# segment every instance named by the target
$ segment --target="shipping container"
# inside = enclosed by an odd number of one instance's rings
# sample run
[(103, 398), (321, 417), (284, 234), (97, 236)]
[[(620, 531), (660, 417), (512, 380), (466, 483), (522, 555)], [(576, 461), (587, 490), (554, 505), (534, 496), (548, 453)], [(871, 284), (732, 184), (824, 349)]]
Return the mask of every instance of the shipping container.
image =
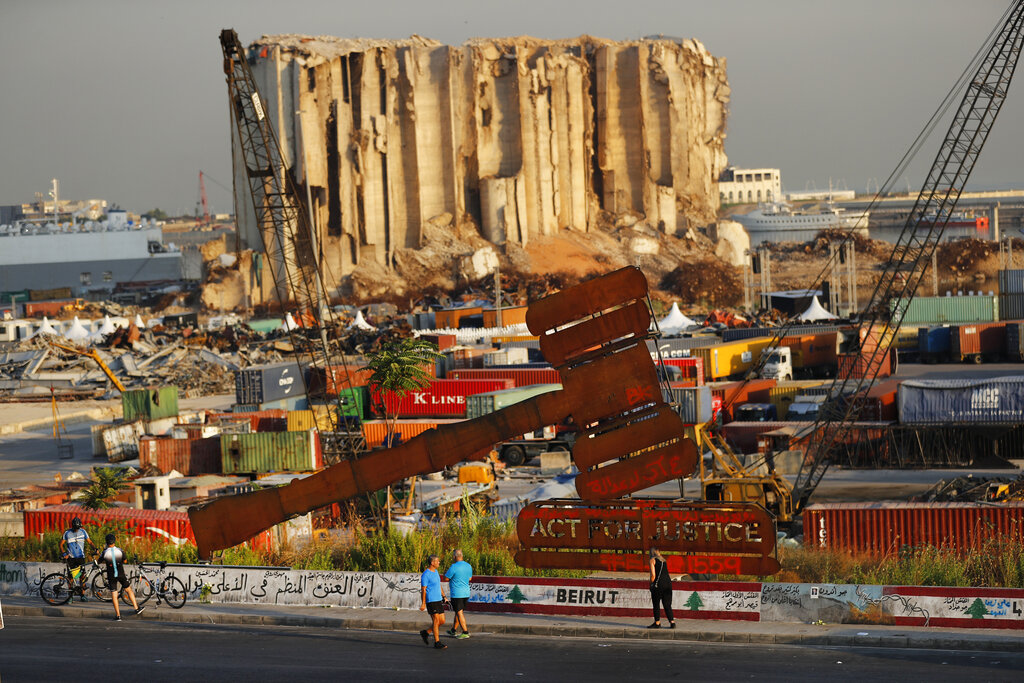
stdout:
[(443, 351), (457, 344), (457, 336), (453, 334), (426, 334), (418, 336), (419, 339), (429, 342), (435, 345), (439, 351)]
[(691, 349), (693, 355), (703, 358), (705, 378), (708, 382), (735, 377), (739, 378), (749, 371), (758, 361), (761, 353), (770, 342), (771, 338), (758, 338), (720, 344), (709, 347)]
[(235, 372), (236, 402), (240, 404), (260, 404), (305, 394), (302, 370), (298, 364), (293, 362), (247, 367)]
[(562, 384), (541, 384), (529, 386), (512, 388), (468, 396), (466, 400), (466, 419), (471, 419), (492, 413), (503, 408), (520, 402), (541, 394), (562, 389)]
[(834, 374), (837, 363), (837, 354), (839, 350), (839, 332), (824, 332), (816, 334), (791, 334), (779, 340), (779, 346), (790, 348), (793, 369), (808, 374), (813, 372), (817, 373)]
[(837, 377), (852, 379), (859, 379), (869, 377), (875, 377), (882, 378), (890, 376), (894, 371), (895, 359), (895, 354), (891, 349), (876, 355), (863, 355), (859, 353), (842, 353), (837, 356), (838, 364)]
[(947, 324), (942, 326), (934, 326), (922, 327), (918, 329), (918, 348), (921, 360), (926, 363), (943, 362), (948, 360), (950, 352), (950, 328)]
[[(371, 376), (371, 372), (357, 365), (332, 365), (324, 368), (310, 367), (307, 380), (309, 396), (335, 396), (344, 388), (362, 387), (367, 384)], [(428, 374), (434, 375), (432, 363)]]
[(775, 406), (778, 419), (785, 420), (788, 412), (789, 406), (793, 403), (797, 396), (808, 389), (823, 386), (824, 380), (793, 380), (791, 381), (779, 381), (774, 388), (769, 389), (768, 402)]
[(874, 502), (814, 504), (804, 510), (804, 534), (806, 546), (881, 556), (897, 555), (905, 547), (922, 547), (927, 545), (965, 552), (982, 548), (989, 540), (1001, 538), (1019, 543), (1024, 540), (1024, 503), (1010, 503), (1005, 504)]
[[(125, 528), (129, 536), (150, 538), (179, 545), (186, 543), (196, 544), (187, 511), (149, 510), (118, 507), (99, 510), (90, 510), (77, 505), (65, 504), (33, 510), (25, 510), (24, 515), (25, 538), (41, 538), (44, 533), (50, 531), (60, 532), (70, 527), (73, 517), (79, 517), (84, 525), (91, 526), (115, 523)], [(251, 547), (273, 548), (274, 528), (262, 532), (248, 542)], [(96, 539), (99, 544), (103, 539)]]
[(496, 336), (491, 338), (492, 343), (501, 348), (510, 347), (508, 348), (517, 347), (532, 349), (540, 349), (539, 337), (531, 335), (519, 335), (517, 336)]
[(140, 436), (145, 433), (145, 427), (142, 421), (111, 426), (103, 430), (102, 438), (107, 459), (110, 462), (120, 462), (138, 458), (138, 445)]
[(561, 382), (561, 375), (552, 367), (548, 366), (541, 368), (468, 369), (452, 370), (449, 374), (449, 378), (467, 380), (511, 380), (514, 387), (522, 387), (540, 384), (556, 384)]
[(680, 369), (680, 379), (685, 380), (693, 380), (697, 386), (704, 384), (704, 380), (703, 359), (699, 357), (693, 357), (689, 358), (664, 358), (661, 362), (665, 365), (675, 367)]
[[(171, 437), (179, 439), (190, 439), (194, 440), (208, 438), (218, 436), (222, 433), (222, 426), (217, 424), (210, 424), (191, 423), (187, 424), (180, 424), (174, 427), (171, 431)], [(246, 422), (245, 426), (248, 430), (249, 425)]]
[(182, 476), (191, 476), (210, 473), (219, 473), (221, 465), (220, 435), (198, 439), (178, 439), (170, 437), (141, 437), (139, 445), (139, 457), (142, 468), (153, 467), (162, 475), (176, 469)]
[(768, 327), (750, 327), (746, 328), (729, 328), (721, 330), (721, 342), (728, 342), (759, 337), (773, 337), (779, 332), (780, 328)]
[(905, 312), (900, 325), (940, 323), (994, 322), (999, 320), (998, 299), (994, 296), (976, 295), (974, 296), (917, 297), (911, 298), (908, 305), (906, 299), (900, 299), (892, 302), (891, 309), (896, 316), (897, 308)]
[[(1024, 294), (1024, 270), (1020, 269), (1006, 269), (998, 271), (998, 283), (1000, 295)], [(1000, 313), (1002, 316), (1002, 308), (1000, 308)]]
[(1014, 322), (1009, 322), (1006, 324), (1007, 346), (1006, 354), (1008, 359), (1018, 362), (1024, 360), (1024, 334), (1021, 333), (1024, 331), (1024, 323)]
[(121, 394), (124, 421), (133, 421), (137, 419), (144, 419), (151, 420), (178, 416), (178, 388), (174, 386), (167, 386), (158, 388), (135, 390), (127, 390)]
[(917, 380), (905, 380), (900, 384), (897, 396), (899, 421), (903, 424), (972, 424), (1012, 425), (1024, 421), (1024, 376), (985, 379)]
[(858, 407), (857, 419), (871, 421), (894, 421), (898, 418), (897, 401), (897, 394), (901, 379), (889, 379), (866, 389), (853, 399)]
[(671, 401), (675, 410), (680, 416), (684, 424), (690, 425), (709, 423), (713, 416), (711, 389), (707, 386), (681, 386), (675, 383), (670, 383)]
[(435, 323), (437, 329), (459, 329), (462, 318), (475, 315), (482, 315), (483, 308), (479, 306), (465, 307), (443, 309), (435, 312)]
[(230, 413), (208, 412), (207, 422), (214, 424), (219, 423), (242, 422), (248, 423), (250, 432), (279, 431), (285, 431), (287, 422), (287, 410), (275, 409), (273, 410), (257, 411), (242, 413)]
[(513, 325), (526, 324), (526, 316), (527, 306), (516, 306), (514, 307), (505, 307), (501, 309), (501, 321), (500, 326), (497, 320), (498, 313), (497, 309), (491, 308), (484, 308), (482, 311), (482, 322), (484, 328), (507, 327)]
[(516, 385), (509, 379), (433, 379), (426, 388), (409, 391), (402, 397), (391, 391), (380, 392), (371, 386), (371, 395), (375, 409), (382, 404), (387, 415), (396, 415), (400, 417), (420, 416), (443, 417), (466, 417), (466, 398), (472, 395), (511, 388)]
[(733, 421), (733, 408), (746, 403), (770, 403), (771, 390), (776, 386), (777, 381), (773, 379), (754, 379), (743, 381), (717, 382), (710, 384), (711, 393), (721, 399), (722, 405), (722, 423)]
[(61, 299), (70, 299), (73, 294), (71, 287), (62, 287), (58, 288), (35, 290), (28, 290), (28, 300), (32, 302), (40, 302)]
[(660, 359), (677, 358), (684, 358), (694, 356), (693, 349), (715, 346), (721, 343), (721, 338), (713, 334), (699, 336), (671, 338), (662, 338), (655, 340), (647, 340), (646, 344), (653, 360), (656, 362)]
[[(398, 420), (395, 426), (396, 443), (406, 442), (424, 432), (442, 425), (457, 424), (463, 420)], [(368, 447), (373, 448), (381, 446), (385, 441), (387, 434), (387, 422), (383, 420), (363, 421), (361, 428)]]
[(319, 440), (315, 429), (296, 432), (267, 432), (244, 434), (226, 434), (220, 436), (221, 462), (222, 472), (226, 474), (280, 472), (284, 471), (299, 472), (315, 471), (323, 466)]
[(733, 421), (720, 428), (722, 435), (733, 450), (739, 453), (757, 453), (759, 437), (765, 433), (773, 431), (783, 427), (790, 427), (800, 423), (788, 422), (755, 422)]
[(256, 404), (247, 404), (235, 403), (232, 407), (232, 412), (239, 413), (260, 412), (272, 410), (283, 410), (283, 411), (308, 409), (309, 401), (307, 394), (301, 394), (292, 397)]
[(484, 368), (507, 366), (524, 365), (529, 363), (529, 353), (527, 348), (512, 348), (493, 350), (488, 352), (483, 355), (483, 364)]
[(965, 325), (954, 325), (950, 327), (950, 357), (955, 362), (968, 361), (978, 363), (985, 361), (994, 362), (1001, 358), (1006, 352), (1006, 334), (1005, 323), (996, 322)]
[(999, 314), (1000, 320), (1017, 320), (1024, 319), (1024, 294), (1008, 294), (999, 296)]
[(287, 431), (302, 431), (312, 429), (320, 431), (334, 431), (337, 421), (336, 416), (337, 406), (334, 402), (326, 404), (311, 404), (307, 410), (289, 411), (287, 415)]
[(23, 304), (24, 316), (28, 318), (48, 316), (52, 317), (61, 313), (65, 307), (75, 304), (72, 300), (61, 300), (58, 301), (27, 302)]

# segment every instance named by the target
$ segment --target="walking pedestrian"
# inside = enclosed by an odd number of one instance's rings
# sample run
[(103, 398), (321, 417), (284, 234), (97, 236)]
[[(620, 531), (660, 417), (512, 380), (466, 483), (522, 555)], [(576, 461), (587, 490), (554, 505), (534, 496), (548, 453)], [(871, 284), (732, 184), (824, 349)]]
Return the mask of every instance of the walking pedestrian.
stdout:
[(438, 570), (440, 563), (440, 558), (436, 555), (430, 555), (427, 561), (427, 565), (421, 576), (421, 593), (422, 601), (420, 611), (427, 611), (431, 618), (431, 629), (424, 629), (419, 632), (425, 644), (429, 645), (428, 634), (431, 630), (434, 638), (434, 648), (439, 649), (446, 649), (446, 645), (440, 641), (439, 631), (441, 626), (445, 624), (444, 607), (444, 596), (442, 591), (440, 577)]
[(654, 621), (648, 628), (660, 628), (660, 615), (659, 601), (663, 607), (671, 628), (676, 628), (672, 607), (672, 583), (665, 559), (657, 549), (653, 547), (650, 550), (650, 589), (652, 601)]
[(141, 614), (145, 607), (139, 608), (134, 592), (129, 583), (124, 565), (124, 552), (115, 545), (116, 536), (112, 533), (105, 536), (106, 546), (100, 558), (106, 565), (107, 580), (113, 603), (115, 614), (114, 620), (121, 621), (120, 603), (119, 596), (120, 588), (124, 590), (134, 609), (136, 615)]
[[(470, 595), (469, 583), (473, 574), (472, 566), (463, 559), (463, 553), (461, 549), (456, 549), (453, 553), (453, 563), (445, 573), (445, 577), (449, 579), (449, 593), (454, 614), (454, 626), (447, 632), (450, 636), (460, 639), (470, 638), (470, 633), (463, 614)], [(461, 625), (462, 633), (457, 632)]]

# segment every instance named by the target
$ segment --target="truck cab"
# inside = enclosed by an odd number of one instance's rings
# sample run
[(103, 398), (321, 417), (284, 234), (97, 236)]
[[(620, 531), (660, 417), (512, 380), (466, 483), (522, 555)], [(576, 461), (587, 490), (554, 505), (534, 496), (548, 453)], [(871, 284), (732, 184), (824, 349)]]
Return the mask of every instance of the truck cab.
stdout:
[(773, 422), (777, 420), (777, 411), (776, 406), (770, 403), (748, 403), (739, 406), (734, 409), (734, 420), (746, 422)]
[(790, 405), (787, 417), (788, 421), (816, 421), (821, 407), (825, 400), (826, 396), (798, 396), (796, 400)]
[(787, 381), (793, 379), (794, 373), (792, 359), (792, 350), (787, 346), (779, 346), (766, 352), (766, 359), (760, 374), (763, 379), (773, 379)]

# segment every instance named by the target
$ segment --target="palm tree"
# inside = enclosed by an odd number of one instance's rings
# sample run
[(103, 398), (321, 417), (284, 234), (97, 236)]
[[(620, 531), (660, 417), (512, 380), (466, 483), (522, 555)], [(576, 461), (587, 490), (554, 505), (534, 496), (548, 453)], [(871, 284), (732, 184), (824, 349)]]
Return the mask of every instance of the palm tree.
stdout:
[(82, 504), (85, 508), (95, 510), (110, 508), (109, 500), (119, 493), (125, 486), (129, 475), (128, 468), (123, 467), (119, 468), (98, 468), (94, 470), (94, 479), (83, 490)]
[[(369, 356), (367, 365), (361, 368), (370, 372), (368, 384), (372, 391), (378, 398), (385, 418), (386, 436), (386, 445), (390, 446), (394, 444), (398, 416), (397, 409), (391, 415), (382, 399), (385, 392), (393, 393), (400, 400), (412, 391), (428, 386), (433, 374), (426, 369), (443, 356), (433, 343), (413, 337), (386, 342), (379, 351)], [(387, 519), (390, 524), (390, 513), (391, 493), (388, 485), (387, 490)]]

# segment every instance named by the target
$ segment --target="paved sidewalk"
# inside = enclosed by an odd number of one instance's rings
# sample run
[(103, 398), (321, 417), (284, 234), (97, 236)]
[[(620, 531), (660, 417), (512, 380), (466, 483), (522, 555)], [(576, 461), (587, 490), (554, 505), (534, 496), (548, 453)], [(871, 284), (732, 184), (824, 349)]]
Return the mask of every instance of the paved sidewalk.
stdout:
[[(819, 625), (775, 622), (748, 622), (682, 619), (677, 611), (677, 628), (669, 630), (665, 619), (660, 630), (646, 629), (649, 619), (551, 616), (467, 611), (467, 621), (474, 635), (503, 634), (571, 637), (614, 638), (743, 643), (912, 648), (981, 651), (1024, 651), (1024, 633), (993, 629), (962, 629), (840, 624)], [(354, 608), (208, 604), (189, 604), (178, 611), (151, 601), (141, 619), (185, 623), (343, 628), (417, 632), (426, 626), (426, 616), (418, 611), (383, 608), (361, 609)], [(39, 598), (0, 596), (4, 617), (42, 616), (110, 619), (113, 609), (108, 603), (77, 602), (60, 607), (48, 606)], [(16, 627), (16, 620), (10, 620), (7, 627)]]

